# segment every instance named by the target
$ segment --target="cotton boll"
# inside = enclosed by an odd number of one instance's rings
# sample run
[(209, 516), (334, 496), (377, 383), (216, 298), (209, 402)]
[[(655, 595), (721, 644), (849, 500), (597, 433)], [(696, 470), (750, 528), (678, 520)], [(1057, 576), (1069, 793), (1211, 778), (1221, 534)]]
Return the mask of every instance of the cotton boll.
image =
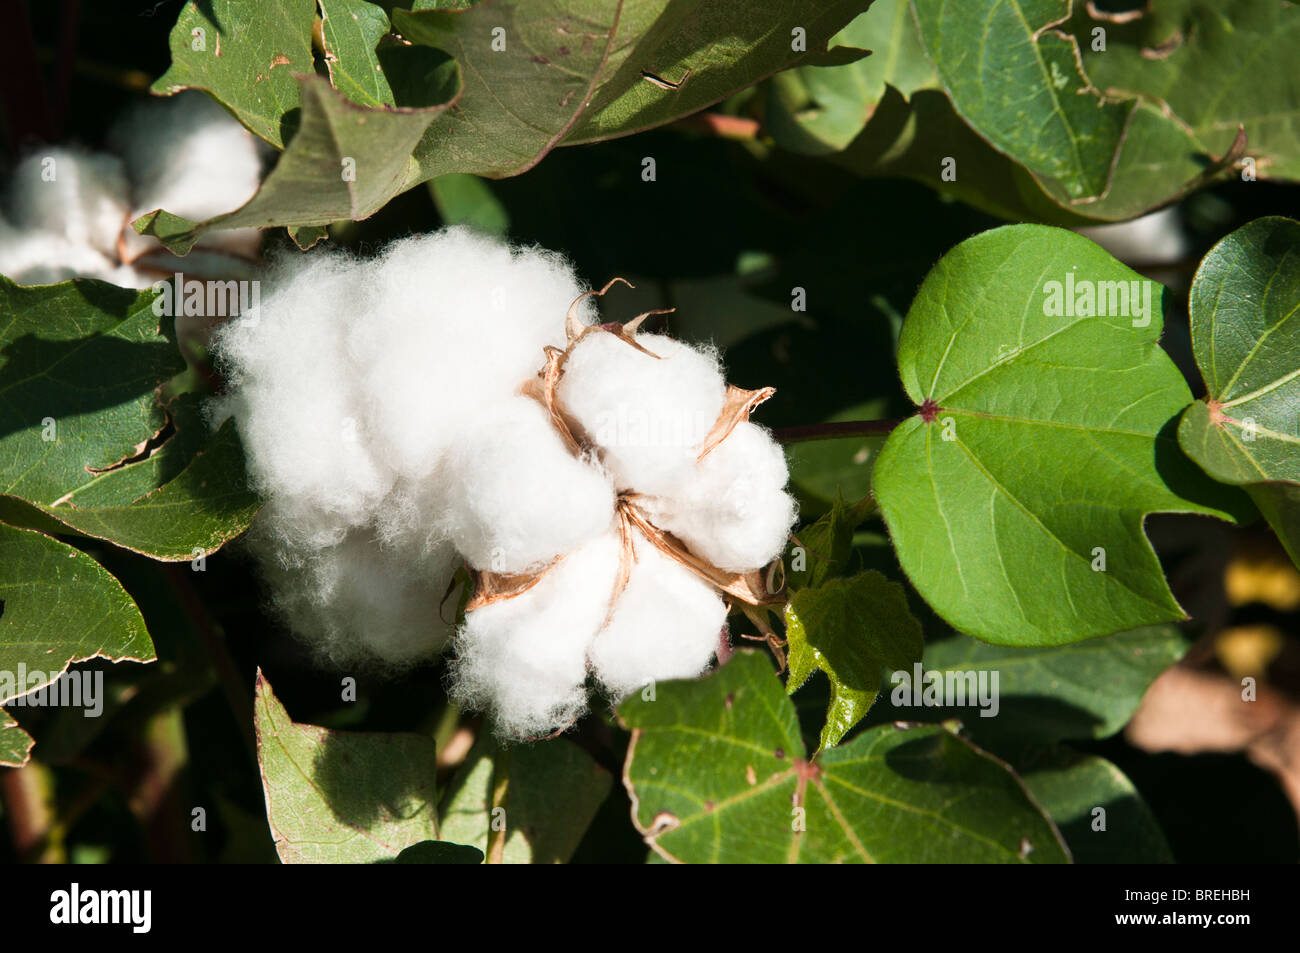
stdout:
[(586, 703), (587, 652), (607, 615), (619, 565), (620, 537), (612, 530), (565, 557), (526, 592), (469, 612), (456, 640), (457, 657), (453, 666), (453, 694), (471, 707), (490, 711), (498, 729), (511, 736), (526, 737), (545, 735), (581, 715)]
[(694, 473), (667, 497), (649, 497), (638, 502), (655, 525), (679, 537), (695, 555), (726, 571), (741, 572), (765, 566), (783, 551), (797, 511), (794, 501), (783, 489), (789, 476), (783, 450), (764, 428), (744, 420), (696, 466)]
[(0, 273), (21, 285), (50, 284), (78, 277), (89, 277), (135, 287), (134, 273), (129, 269), (121, 269), (112, 261), (94, 249), (49, 232), (9, 230), (0, 229)]
[(264, 526), (256, 526), (250, 535), (261, 559), (278, 608), (284, 614), (292, 629), (322, 658), (335, 665), (377, 665), (382, 668), (399, 668), (433, 656), (445, 645), (452, 633), (457, 596), (446, 594), (459, 560), (450, 545), (426, 559), (414, 560), (381, 545), (365, 530), (352, 531), (339, 544), (315, 551), (288, 547)]
[[(233, 211), (247, 202), (259, 188), (265, 148), (211, 97), (199, 92), (189, 92), (143, 104), (120, 121), (109, 134), (114, 150), (123, 156), (132, 187), (134, 216), (159, 208), (196, 221)], [(255, 252), (259, 238), (256, 228), (209, 232), (203, 243), (246, 253)], [(131, 233), (126, 236), (131, 257), (156, 245), (155, 240)]]
[(130, 210), (128, 187), (121, 160), (115, 156), (68, 148), (52, 148), (33, 153), (14, 169), (8, 192), (10, 210), (14, 225), (21, 229), (46, 232), (64, 239), (72, 244), (87, 247), (106, 255), (115, 256), (118, 239)]
[[(545, 364), (544, 347), (565, 345), (564, 318), (569, 305), (583, 290), (568, 264), (556, 254), (533, 249), (513, 249), (497, 240), (465, 228), (454, 228), (394, 243), (356, 279), (366, 287), (365, 307), (354, 315), (347, 343), (365, 392), (371, 396), (374, 433), (401, 472), (413, 476), (426, 472), (447, 448), (478, 429), (476, 410), (509, 398)], [(586, 303), (582, 313), (591, 316), (593, 308)]]
[(607, 626), (595, 640), (588, 657), (594, 671), (613, 696), (622, 697), (652, 681), (697, 677), (707, 668), (716, 651), (727, 609), (715, 589), (685, 568), (661, 553), (644, 538), (636, 539), (636, 561), (624, 591)]
[(475, 418), (475, 430), (450, 450), (441, 481), (450, 500), (446, 526), (448, 536), (472, 567), (503, 573), (516, 573), (539, 567), (608, 529), (614, 517), (614, 492), (607, 478), (595, 467), (571, 454), (542, 405), (527, 397), (517, 397)]
[(589, 333), (569, 353), (557, 392), (559, 403), (597, 446), (619, 489), (651, 494), (666, 492), (690, 474), (701, 444), (721, 413), (727, 388), (715, 352), (697, 349), (662, 335), (638, 334), (635, 340), (652, 354), (643, 353), (611, 333)]
[[(236, 319), (214, 334), (213, 343), (219, 367), (225, 374), (233, 394), (224, 409), (234, 414), (248, 460), (253, 487), (277, 503), (278, 524), (284, 534), (312, 547), (337, 543), (343, 529), (369, 523), (396, 482), (392, 469), (374, 447), (358, 372), (347, 353), (344, 340), (351, 322), (367, 310), (365, 286), (356, 280), (357, 262), (339, 253), (292, 257), (271, 273), (258, 312)], [(400, 415), (402, 408), (390, 406), (389, 411)]]

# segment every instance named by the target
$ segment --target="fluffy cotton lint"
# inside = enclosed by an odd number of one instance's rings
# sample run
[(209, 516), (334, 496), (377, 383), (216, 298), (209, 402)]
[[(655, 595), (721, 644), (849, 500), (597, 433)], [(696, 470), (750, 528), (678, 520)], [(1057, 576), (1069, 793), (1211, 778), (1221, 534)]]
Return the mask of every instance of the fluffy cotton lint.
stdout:
[(596, 444), (619, 490), (635, 489), (639, 493), (656, 494), (669, 491), (691, 472), (699, 447), (715, 423), (724, 403), (726, 387), (716, 353), (682, 343), (662, 335), (639, 334), (635, 340), (651, 354), (636, 349), (612, 333), (589, 333), (570, 351), (556, 396), (565, 411), (574, 418), (590, 440)]
[(452, 667), (453, 694), (470, 706), (490, 713), (499, 730), (508, 735), (523, 738), (544, 735), (580, 716), (586, 705), (587, 652), (607, 614), (616, 578), (620, 543), (618, 533), (611, 530), (565, 557), (528, 591), (469, 612), (456, 638), (456, 659)]
[(68, 148), (50, 148), (31, 154), (14, 169), (8, 192), (9, 211), (14, 227), (24, 230), (45, 232), (68, 242), (115, 258), (118, 238), (130, 212), (128, 187), (121, 160), (115, 156)]
[(613, 696), (621, 697), (655, 681), (699, 676), (708, 666), (718, 648), (727, 608), (715, 589), (644, 540), (636, 539), (636, 560), (626, 587), (615, 606), (614, 613), (592, 646), (588, 656), (594, 672)]

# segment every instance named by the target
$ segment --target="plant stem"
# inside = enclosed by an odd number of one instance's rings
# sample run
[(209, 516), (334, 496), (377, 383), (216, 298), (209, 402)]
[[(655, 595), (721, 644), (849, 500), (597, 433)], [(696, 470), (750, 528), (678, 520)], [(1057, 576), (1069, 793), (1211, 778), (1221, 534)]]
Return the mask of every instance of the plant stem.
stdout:
[(875, 420), (832, 422), (773, 429), (773, 433), (777, 440), (783, 443), (792, 443), (819, 440), (878, 435), (888, 434), (900, 423), (901, 419), (881, 419)]

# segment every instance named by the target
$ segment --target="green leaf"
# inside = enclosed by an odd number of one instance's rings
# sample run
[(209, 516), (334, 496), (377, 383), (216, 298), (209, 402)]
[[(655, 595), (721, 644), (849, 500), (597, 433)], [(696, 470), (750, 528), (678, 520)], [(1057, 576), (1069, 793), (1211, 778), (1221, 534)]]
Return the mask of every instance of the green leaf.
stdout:
[(1179, 444), (1210, 476), (1226, 484), (1245, 485), (1300, 566), (1300, 534), (1295, 533), (1300, 515), (1300, 223), (1282, 217), (1267, 217), (1241, 227), (1214, 246), (1199, 265), (1190, 294), (1191, 329), (1194, 354), (1207, 387), (1207, 397), (1188, 408), (1178, 428)]
[(1020, 773), (1030, 793), (1052, 818), (1066, 841), (1076, 863), (1173, 863), (1173, 855), (1157, 820), (1129, 778), (1114, 764), (1097, 756), (1081, 753), (1063, 746), (1024, 750), (1008, 759)]
[(274, 146), (283, 147), (290, 113), (299, 106), (299, 90), (293, 74), (312, 74), (311, 32), (316, 12), (316, 0), (260, 0), (255, 5), (237, 0), (209, 0), (203, 4), (185, 3), (169, 37), (172, 65), (152, 86), (153, 93), (168, 96), (188, 87), (206, 90), (227, 106), (248, 129)]
[(391, 198), (408, 187), (413, 166), (410, 154), (426, 131), (447, 109), (447, 103), (424, 109), (364, 109), (332, 89), (324, 78), (304, 77), (300, 83), (301, 117), (298, 131), (257, 193), (242, 208), (200, 223), (169, 214), (143, 216), (132, 224), (138, 232), (156, 237), (173, 252), (185, 255), (203, 233), (212, 229), (306, 225), (323, 226), (336, 221), (363, 219), (375, 213)]
[(1070, 0), (972, 0), (958, 4), (937, 0), (914, 0), (913, 4), (922, 44), (931, 58), (957, 113), (996, 148), (1034, 173), (1060, 182), (1072, 202), (1091, 199), (1104, 194), (1133, 104), (1103, 101), (1081, 70), (1077, 40), (1053, 28), (1069, 17)]
[(509, 232), (509, 216), (505, 208), (494, 195), (488, 183), (480, 177), (469, 174), (449, 173), (429, 181), (429, 189), (439, 214), (446, 225), (468, 224), (488, 233), (504, 237)]
[[(250, 92), (265, 89), (258, 58), (240, 57), (218, 76), (204, 56), (178, 47), (180, 30), (188, 37), (189, 7), (174, 32), (170, 91), (200, 72), (212, 93), (255, 130), (279, 146), (282, 138), (265, 134), (271, 120), (278, 126), (296, 106), (297, 129), (278, 165), (251, 202), (234, 212), (199, 224), (166, 213), (138, 218), (135, 227), (183, 255), (207, 229), (321, 224), (370, 216), (395, 195), (425, 181), (456, 172), (503, 178), (529, 170), (558, 145), (597, 141), (661, 125), (697, 111), (781, 69), (816, 58), (830, 36), (861, 10), (865, 0), (804, 1), (755, 9), (744, 3), (595, 0), (576, 12), (557, 0), (502, 0), (459, 9), (393, 10), (393, 28), (412, 45), (370, 46), (380, 23), (374, 5), (334, 1), (333, 26), (325, 45), (338, 62), (328, 64), (337, 92), (322, 77), (301, 76), (296, 87), (249, 105)], [(281, 38), (303, 28), (273, 3), (242, 16), (248, 30)], [(431, 108), (392, 108), (369, 71), (378, 62), (397, 106)], [(791, 50), (794, 27), (806, 29), (807, 53)], [(346, 181), (340, 174), (344, 160), (352, 161), (356, 178)], [(275, 70), (276, 82), (288, 81), (290, 70)]]
[(936, 88), (940, 82), (920, 43), (908, 0), (878, 0), (831, 39), (831, 45), (873, 50), (873, 55), (842, 66), (803, 66), (777, 74), (771, 81), (765, 116), (768, 129), (779, 146), (810, 155), (823, 155), (846, 148), (870, 120), (888, 85), (908, 97), (918, 88)]
[(852, 548), (853, 534), (874, 508), (874, 502), (868, 496), (852, 506), (837, 498), (830, 510), (815, 522), (798, 530), (798, 547), (793, 550), (788, 560), (787, 583), (792, 590), (819, 586), (832, 577), (846, 575)]
[(337, 90), (359, 105), (377, 107), (395, 105), (394, 96), (377, 52), (379, 41), (389, 32), (389, 19), (382, 7), (364, 0), (319, 0), (321, 12), (321, 25), (325, 59), (331, 83)]
[(565, 863), (570, 859), (613, 785), (611, 776), (576, 745), (563, 738), (502, 748), (486, 733), (477, 742), (450, 787), (442, 813), (442, 835), (455, 842), (471, 845), (486, 854), (492, 821), (493, 795), (503, 767), (507, 775), (504, 822), (506, 839), (502, 859), (505, 864)]
[[(926, 601), (954, 627), (989, 642), (1011, 645), (1051, 645), (1183, 618), (1141, 524), (1150, 512), (1189, 512), (1229, 518), (1241, 502), (1203, 478), (1178, 449), (1171, 422), (1192, 400), (1180, 371), (1156, 343), (1161, 332), (1165, 290), (1120, 264), (1089, 240), (1062, 230), (1025, 225), (1001, 227), (967, 240), (946, 255), (927, 276), (907, 316), (900, 341), (899, 364), (904, 389), (922, 411), (894, 429), (876, 463), (875, 492), (903, 568)], [(1083, 314), (1087, 290), (1098, 314)]]
[[(73, 663), (96, 658), (145, 662), (155, 660), (154, 649), (138, 607), (116, 579), (91, 558), (76, 549), (38, 532), (0, 524), (0, 672), (10, 677), (0, 677), (0, 704), (50, 683)], [(17, 685), (20, 667), (26, 672), (25, 684)]]
[(5, 710), (0, 709), (0, 767), (20, 767), (27, 763), (34, 741)]
[(333, 731), (292, 721), (260, 671), (257, 676), (254, 723), (268, 820), (279, 857), (283, 863), (366, 863), (396, 859), (404, 849), (438, 838), (435, 744), (431, 738), (403, 733)]
[(996, 694), (997, 709), (986, 717), (972, 708), (918, 709), (910, 706), (910, 688), (896, 688), (890, 699), (909, 703), (895, 706), (887, 717), (929, 721), (958, 716), (979, 743), (1001, 742), (1011, 737), (1019, 741), (1052, 742), (1067, 739), (1091, 739), (1112, 736), (1128, 722), (1151, 683), (1182, 656), (1187, 645), (1176, 627), (1165, 625), (1128, 631), (1071, 645), (1044, 647), (993, 646), (962, 635), (934, 642), (925, 647), (924, 670), (946, 680), (947, 673), (989, 673), (989, 682)]
[(184, 395), (163, 407), (157, 389), (185, 366), (174, 343), (159, 328), (160, 317), (153, 312), (154, 292), (133, 292), (97, 282), (79, 281), (26, 289), (0, 281), (0, 396), (0, 520), (49, 532), (72, 532), (103, 539), (155, 558), (179, 560), (214, 551), (246, 528), (261, 503), (247, 488), (241, 447), (231, 423), (209, 438), (196, 395)]
[(1106, 50), (1094, 50), (1084, 41), (1084, 67), (1096, 86), (1108, 94), (1140, 95), (1190, 132), (1203, 150), (1219, 156), (1231, 151), (1239, 126), (1244, 127), (1248, 153), (1254, 160), (1258, 176), (1300, 180), (1300, 101), (1293, 81), (1295, 52), (1300, 43), (1300, 21), (1291, 5), (1267, 0), (1235, 0), (1230, 8), (1214, 0), (1155, 0), (1141, 17), (1095, 20), (1081, 3), (1083, 22), (1076, 32), (1082, 38), (1100, 24), (1106, 31)]
[(831, 696), (820, 738), (821, 749), (837, 745), (848, 731), (867, 714), (877, 695), (883, 669), (908, 670), (921, 659), (924, 646), (921, 624), (910, 613), (904, 588), (873, 569), (848, 579), (832, 579), (816, 587), (797, 590), (784, 609), (789, 652), (789, 675), (786, 692), (793, 694), (818, 668), (825, 673), (831, 685)]
[(685, 862), (748, 863), (894, 862), (1061, 862), (1070, 859), (1055, 829), (1006, 766), (945, 727), (880, 726), (863, 732), (848, 744), (825, 751), (810, 763), (801, 740), (794, 706), (785, 696), (766, 655), (742, 650), (709, 678), (659, 684), (654, 702), (635, 695), (620, 706), (619, 717), (633, 732), (623, 776), (633, 804), (633, 820), (652, 848), (667, 859)]

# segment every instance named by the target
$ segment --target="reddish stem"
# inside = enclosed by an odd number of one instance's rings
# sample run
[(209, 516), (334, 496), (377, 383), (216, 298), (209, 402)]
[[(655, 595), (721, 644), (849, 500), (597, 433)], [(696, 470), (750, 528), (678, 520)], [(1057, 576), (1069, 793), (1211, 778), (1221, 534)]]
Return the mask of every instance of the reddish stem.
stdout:
[(790, 443), (819, 440), (888, 434), (900, 423), (901, 419), (881, 419), (876, 420), (833, 422), (773, 429), (773, 434), (781, 443)]

